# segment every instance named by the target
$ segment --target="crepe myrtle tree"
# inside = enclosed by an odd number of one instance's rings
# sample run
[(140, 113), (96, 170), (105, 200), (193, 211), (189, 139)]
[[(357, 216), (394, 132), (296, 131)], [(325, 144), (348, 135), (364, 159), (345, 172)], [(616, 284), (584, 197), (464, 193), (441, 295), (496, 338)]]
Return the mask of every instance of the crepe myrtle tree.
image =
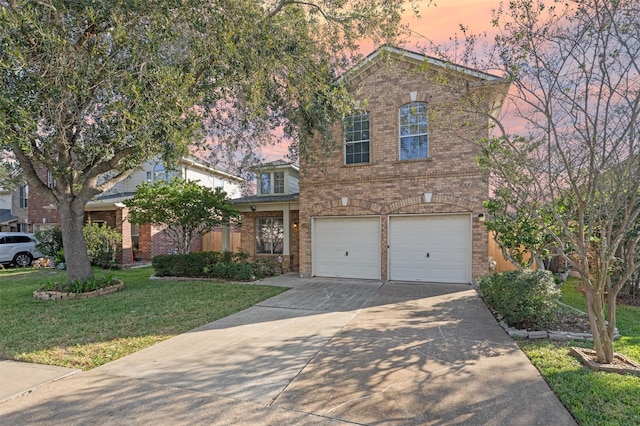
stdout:
[[(394, 39), (403, 29), (398, 25), (404, 11), (404, 0), (356, 0), (347, 2), (334, 0), (232, 0), (205, 2), (193, 0), (126, 1), (0, 0), (0, 149), (12, 155), (32, 189), (44, 194), (58, 208), (69, 281), (93, 278), (82, 230), (86, 202), (127, 178), (132, 171), (151, 158), (161, 158), (170, 166), (189, 150), (190, 145), (205, 140), (205, 130), (232, 148), (252, 149), (270, 141), (271, 130), (280, 129), (303, 148), (315, 130), (326, 135), (327, 124), (352, 105), (345, 88), (334, 83), (336, 75), (356, 60), (358, 43), (364, 39), (379, 43)], [(57, 183), (51, 186), (41, 177), (46, 169)]]
[[(495, 38), (482, 49), (478, 37), (467, 37), (462, 49), (440, 49), (441, 53), (457, 52), (467, 65), (500, 73), (512, 84), (502, 114), (489, 116), (492, 137), (479, 139), (479, 164), (486, 172), (498, 203), (504, 203), (497, 221), (509, 215), (526, 213), (527, 226), (534, 229), (535, 244), (544, 241), (551, 254), (563, 257), (569, 267), (579, 274), (584, 285), (595, 352), (600, 363), (611, 363), (614, 358), (614, 336), (616, 320), (616, 298), (621, 288), (640, 267), (638, 252), (640, 209), (640, 28), (637, 18), (640, 14), (640, 0), (584, 0), (580, 1), (514, 0), (504, 4), (494, 12)], [(471, 94), (457, 108), (478, 112), (479, 98)]]
[(213, 189), (199, 185), (196, 181), (192, 181), (175, 178), (171, 181), (159, 181), (153, 184), (145, 182), (138, 186), (132, 198), (123, 202), (129, 209), (129, 222), (139, 224), (149, 224), (165, 228), (164, 232), (170, 239), (179, 254), (189, 253), (194, 239), (212, 231), (215, 227), (232, 223), (239, 219), (239, 213), (228, 198), (226, 193), (219, 188)]

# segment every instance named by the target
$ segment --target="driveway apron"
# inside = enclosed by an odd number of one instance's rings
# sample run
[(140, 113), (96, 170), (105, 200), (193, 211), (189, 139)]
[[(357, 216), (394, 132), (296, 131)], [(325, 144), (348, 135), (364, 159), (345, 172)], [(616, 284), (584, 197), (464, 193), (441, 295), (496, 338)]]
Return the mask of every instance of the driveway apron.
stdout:
[(288, 291), (248, 309), (100, 367), (41, 386), (30, 393), (0, 402), (0, 424), (173, 424), (288, 424), (439, 425), (448, 424), (536, 425), (567, 425), (576, 424), (526, 357), (500, 327), (470, 285), (383, 282), (339, 279), (302, 279), (287, 275), (261, 281), (265, 284), (292, 287)]

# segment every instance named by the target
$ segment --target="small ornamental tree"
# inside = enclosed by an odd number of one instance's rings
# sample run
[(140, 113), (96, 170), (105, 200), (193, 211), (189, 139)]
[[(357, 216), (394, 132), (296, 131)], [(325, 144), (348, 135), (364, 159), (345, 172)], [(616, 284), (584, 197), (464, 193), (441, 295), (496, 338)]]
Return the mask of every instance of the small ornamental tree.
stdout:
[(191, 245), (194, 239), (209, 232), (219, 225), (231, 223), (239, 218), (239, 214), (227, 197), (226, 193), (219, 188), (214, 190), (200, 185), (196, 182), (175, 178), (171, 182), (161, 181), (152, 184), (144, 183), (138, 186), (133, 197), (123, 203), (129, 208), (129, 222), (140, 224), (149, 224), (165, 227), (166, 234), (173, 242), (179, 254), (189, 253)]

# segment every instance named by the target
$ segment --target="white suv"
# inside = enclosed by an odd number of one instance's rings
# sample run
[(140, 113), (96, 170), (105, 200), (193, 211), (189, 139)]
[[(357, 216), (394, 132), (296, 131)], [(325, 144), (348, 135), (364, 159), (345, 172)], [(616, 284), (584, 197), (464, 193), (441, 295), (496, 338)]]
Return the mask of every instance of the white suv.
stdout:
[(0, 263), (12, 263), (17, 266), (24, 267), (31, 265), (33, 259), (42, 257), (41, 253), (37, 251), (35, 246), (36, 241), (32, 233), (30, 234), (18, 232), (0, 232)]

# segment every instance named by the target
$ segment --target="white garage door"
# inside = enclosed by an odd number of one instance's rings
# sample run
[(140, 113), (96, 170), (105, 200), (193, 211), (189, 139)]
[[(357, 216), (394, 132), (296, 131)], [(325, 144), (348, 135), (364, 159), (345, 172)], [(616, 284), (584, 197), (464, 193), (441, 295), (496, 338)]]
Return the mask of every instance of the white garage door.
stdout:
[(326, 277), (338, 277), (372, 279), (380, 279), (381, 272), (380, 267), (380, 217), (354, 217), (352, 218), (318, 218), (314, 219), (313, 250), (312, 254), (314, 275)]
[(440, 282), (455, 283), (469, 283), (471, 276), (471, 220), (469, 215), (436, 215), (432, 216), (401, 216), (391, 217), (389, 221), (389, 264), (391, 280)]

